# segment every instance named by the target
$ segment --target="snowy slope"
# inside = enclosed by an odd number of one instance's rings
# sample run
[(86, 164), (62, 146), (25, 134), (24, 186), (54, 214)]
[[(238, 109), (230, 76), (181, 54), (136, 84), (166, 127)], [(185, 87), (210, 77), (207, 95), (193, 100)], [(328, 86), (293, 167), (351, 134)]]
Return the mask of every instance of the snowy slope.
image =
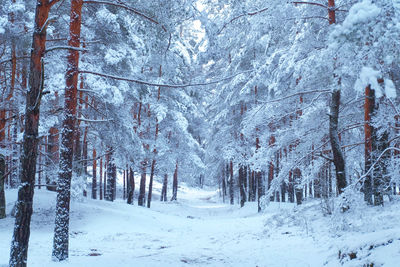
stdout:
[[(400, 259), (400, 203), (396, 202), (382, 208), (367, 208), (349, 212), (345, 215), (323, 216), (318, 201), (309, 202), (300, 207), (285, 203), (271, 203), (264, 215), (257, 214), (255, 203), (250, 203), (244, 208), (224, 204), (219, 201), (215, 191), (192, 189), (182, 186), (178, 193), (179, 201), (175, 203), (160, 203), (156, 194), (151, 209), (128, 205), (119, 200), (113, 203), (96, 200), (88, 200), (72, 203), (70, 242), (70, 258), (68, 262), (58, 263), (51, 262), (51, 250), (53, 233), (55, 194), (44, 190), (37, 190), (35, 194), (31, 236), (28, 259), (29, 266), (198, 266), (339, 266), (361, 266), (366, 263), (374, 262), (376, 266), (396, 266)], [(6, 266), (8, 261), (9, 248), (14, 220), (10, 217), (0, 221), (0, 266)], [(7, 190), (8, 211), (12, 210), (10, 203), (16, 198), (16, 190)], [(350, 253), (355, 253), (356, 258), (350, 261)]]

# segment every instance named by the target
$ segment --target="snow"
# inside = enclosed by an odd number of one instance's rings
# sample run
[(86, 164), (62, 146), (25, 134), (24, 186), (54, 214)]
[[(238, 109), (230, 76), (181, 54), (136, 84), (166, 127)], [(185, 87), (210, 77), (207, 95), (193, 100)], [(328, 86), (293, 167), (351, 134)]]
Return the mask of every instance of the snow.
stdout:
[[(178, 202), (158, 202), (161, 185), (155, 181), (155, 190), (151, 209), (128, 205), (118, 198), (115, 202), (86, 199), (82, 202), (73, 201), (71, 206), (70, 255), (68, 262), (58, 263), (51, 261), (51, 252), (54, 224), (55, 202), (56, 194), (42, 189), (36, 191), (35, 195), (28, 260), (28, 266), (200, 266), (340, 266), (361, 266), (366, 263), (374, 262), (376, 266), (396, 266), (400, 258), (400, 228), (398, 224), (400, 203), (398, 199), (384, 207), (363, 207), (355, 208), (347, 213), (327, 216), (322, 216), (321, 203), (317, 200), (310, 200), (300, 207), (290, 203), (270, 203), (264, 214), (258, 214), (256, 203), (249, 203), (243, 208), (222, 203), (218, 196), (218, 192), (210, 188), (204, 189), (197, 189), (181, 184), (178, 194)], [(7, 219), (0, 220), (0, 266), (7, 266), (14, 219), (8, 215)], [(8, 214), (16, 197), (16, 190), (6, 190)], [(356, 253), (356, 259), (349, 260), (350, 253)]]
[(356, 82), (354, 86), (354, 89), (360, 93), (363, 93), (366, 86), (371, 85), (371, 88), (376, 91), (375, 92), (377, 98), (381, 98), (384, 94), (387, 97), (391, 98), (395, 98), (397, 94), (396, 93), (396, 89), (394, 83), (389, 79), (384, 79), (384, 90), (381, 89), (383, 88), (379, 85), (378, 80), (382, 77), (381, 72), (377, 71), (370, 67), (363, 67), (360, 73), (360, 77), (356, 80)]
[(371, 0), (363, 0), (363, 1), (355, 4), (350, 8), (349, 13), (342, 24), (335, 29), (343, 34), (348, 34), (351, 32), (360, 24), (369, 22), (375, 18), (380, 14), (381, 10), (380, 8), (371, 2)]

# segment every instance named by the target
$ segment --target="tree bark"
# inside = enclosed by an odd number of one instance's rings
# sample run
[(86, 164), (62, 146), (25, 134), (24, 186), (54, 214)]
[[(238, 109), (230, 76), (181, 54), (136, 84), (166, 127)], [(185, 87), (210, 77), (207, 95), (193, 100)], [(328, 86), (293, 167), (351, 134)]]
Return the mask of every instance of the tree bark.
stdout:
[(151, 167), (150, 177), (149, 186), (148, 198), (147, 203), (147, 207), (150, 208), (151, 204), (152, 194), (153, 180), (154, 176), (154, 172), (156, 161), (157, 160), (153, 159)]
[(6, 209), (5, 190), (4, 186), (5, 178), (5, 160), (3, 155), (0, 155), (0, 219), (2, 219), (6, 217)]
[(233, 205), (234, 205), (234, 186), (233, 169), (233, 163), (234, 162), (230, 161), (230, 164), (226, 167), (229, 168), (229, 190), (230, 204)]
[(145, 204), (145, 195), (146, 177), (146, 163), (144, 162), (142, 162), (142, 170), (140, 184), (138, 200), (138, 205), (140, 206), (144, 206)]
[(164, 177), (162, 188), (161, 195), (161, 199), (159, 200), (166, 202), (167, 200), (167, 194), (168, 178), (168, 174), (165, 174)]
[[(77, 96), (78, 73), (79, 65), (79, 51), (70, 49), (68, 52), (68, 66), (66, 74), (66, 81), (64, 115), (62, 135), (62, 145), (60, 149), (60, 166), (57, 190), (57, 198), (56, 211), (55, 226), (52, 256), (54, 261), (62, 261), (68, 259), (69, 235), (69, 222), (70, 200), (70, 190), (72, 174), (73, 147), (76, 122)], [(70, 22), (68, 46), (80, 48), (81, 14), (83, 0), (71, 0)]]
[(133, 204), (134, 193), (135, 187), (134, 174), (132, 168), (130, 168), (129, 173), (129, 175), (127, 181), (127, 203), (129, 204)]
[(20, 176), (21, 184), (18, 191), (18, 198), (16, 206), (16, 217), (14, 231), (12, 239), (9, 266), (26, 266), (27, 262), (27, 255), (30, 232), (30, 224), (31, 220), (35, 178), (38, 147), (38, 135), (40, 103), (43, 89), (44, 75), (42, 67), (44, 65), (42, 60), (45, 52), (46, 44), (46, 24), (51, 7), (56, 1), (49, 2), (49, 0), (38, 0), (36, 6), (34, 28), (30, 61), (29, 86), (26, 97), (25, 122), (25, 130), (23, 140), (23, 152), (21, 156), (21, 171)]
[(96, 157), (97, 157), (96, 153), (96, 149), (93, 148), (93, 157), (92, 174), (92, 199), (96, 199), (97, 197), (97, 165), (97, 161)]
[(332, 152), (333, 154), (333, 162), (335, 166), (335, 169), (338, 193), (341, 194), (347, 185), (345, 170), (345, 162), (343, 154), (340, 145), (338, 134), (338, 121), (339, 117), (340, 95), (340, 90), (339, 89), (332, 91), (332, 97), (330, 105), (329, 128), (329, 134)]
[(175, 173), (174, 171), (173, 180), (173, 186), (172, 190), (173, 189), (171, 201), (176, 201), (177, 199), (178, 183), (178, 160), (176, 163)]
[(241, 165), (239, 168), (239, 181), (240, 199), (240, 203), (241, 207), (243, 207), (246, 201), (245, 183), (246, 175), (245, 167)]

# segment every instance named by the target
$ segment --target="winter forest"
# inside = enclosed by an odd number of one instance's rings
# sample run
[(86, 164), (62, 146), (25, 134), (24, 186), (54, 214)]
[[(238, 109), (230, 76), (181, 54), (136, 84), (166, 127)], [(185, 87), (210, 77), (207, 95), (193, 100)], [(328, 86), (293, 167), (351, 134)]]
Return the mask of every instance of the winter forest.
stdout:
[(361, 266), (400, 266), (400, 0), (267, 0), (174, 0), (133, 1), (121, 0), (0, 0), (0, 266)]

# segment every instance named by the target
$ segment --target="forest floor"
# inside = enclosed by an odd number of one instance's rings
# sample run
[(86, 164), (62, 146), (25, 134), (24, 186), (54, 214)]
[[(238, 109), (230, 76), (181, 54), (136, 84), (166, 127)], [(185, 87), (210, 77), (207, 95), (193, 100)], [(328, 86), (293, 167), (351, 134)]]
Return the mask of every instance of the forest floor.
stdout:
[[(179, 189), (177, 202), (160, 203), (157, 185), (151, 209), (128, 205), (121, 200), (110, 202), (86, 199), (82, 201), (73, 201), (71, 208), (70, 243), (70, 259), (62, 263), (51, 262), (51, 255), (55, 210), (55, 193), (44, 190), (36, 190), (35, 194), (28, 259), (28, 266), (72, 266), (76, 267), (127, 266), (255, 266), (263, 267), (284, 266), (362, 266), (367, 263), (373, 263), (377, 266), (399, 266), (400, 258), (400, 200), (396, 200), (383, 207), (374, 208), (360, 207), (344, 214), (323, 216), (320, 201), (309, 201), (300, 207), (289, 203), (271, 203), (263, 214), (258, 214), (256, 204), (249, 203), (243, 208), (222, 203), (215, 190), (195, 189), (182, 185)], [(17, 190), (6, 190), (8, 217), (0, 222), (0, 266), (7, 266), (14, 219), (9, 214), (17, 194)]]

